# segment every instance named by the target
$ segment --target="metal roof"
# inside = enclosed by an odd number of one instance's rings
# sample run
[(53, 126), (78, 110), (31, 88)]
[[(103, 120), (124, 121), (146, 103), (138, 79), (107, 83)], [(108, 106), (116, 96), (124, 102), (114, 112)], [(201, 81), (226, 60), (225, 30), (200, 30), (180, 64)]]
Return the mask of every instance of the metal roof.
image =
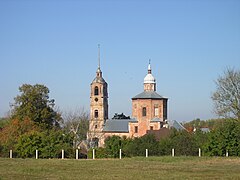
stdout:
[(137, 120), (135, 119), (109, 119), (108, 121), (107, 119), (104, 125), (103, 130), (105, 132), (129, 132), (128, 126), (129, 124), (129, 122), (137, 122)]
[(177, 130), (186, 130), (178, 121), (174, 120), (170, 121), (169, 122), (169, 126), (175, 128)]
[(102, 84), (106, 83), (104, 79), (101, 77), (95, 77), (95, 79), (91, 82), (94, 83), (102, 83)]
[(145, 91), (141, 93), (132, 98), (133, 99), (168, 99), (164, 97), (163, 97), (156, 92), (154, 91)]

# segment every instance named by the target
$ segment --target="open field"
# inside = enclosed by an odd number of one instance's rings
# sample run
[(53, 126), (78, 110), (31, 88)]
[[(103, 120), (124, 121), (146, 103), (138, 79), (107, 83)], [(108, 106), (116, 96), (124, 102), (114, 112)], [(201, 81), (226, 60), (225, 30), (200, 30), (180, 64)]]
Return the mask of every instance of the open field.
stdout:
[(7, 179), (240, 179), (240, 158), (222, 157), (178, 157), (150, 157), (146, 158), (140, 157), (134, 158), (126, 158), (121, 160), (117, 159), (91, 160), (82, 160), (40, 159), (12, 159), (0, 158), (0, 180)]

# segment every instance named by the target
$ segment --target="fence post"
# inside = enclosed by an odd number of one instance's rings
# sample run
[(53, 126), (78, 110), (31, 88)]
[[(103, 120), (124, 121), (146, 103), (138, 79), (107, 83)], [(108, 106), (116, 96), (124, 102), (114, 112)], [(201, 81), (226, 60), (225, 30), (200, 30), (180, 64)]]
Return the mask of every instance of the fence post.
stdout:
[(175, 156), (174, 151), (174, 149), (172, 149), (172, 157), (174, 157)]
[(146, 149), (146, 157), (148, 157), (148, 149)]
[(38, 150), (36, 150), (36, 159), (38, 159)]
[(12, 158), (12, 150), (10, 150), (10, 158)]
[(122, 153), (121, 148), (119, 154), (119, 159), (123, 158), (122, 157)]
[(78, 159), (78, 154), (79, 156), (78, 150), (77, 148), (76, 151), (76, 159)]
[(226, 151), (226, 157), (230, 156), (228, 155), (228, 151)]
[(93, 149), (93, 159), (95, 159), (95, 149)]
[(201, 157), (201, 149), (199, 147), (199, 157)]
[(64, 150), (62, 148), (62, 159), (64, 159)]

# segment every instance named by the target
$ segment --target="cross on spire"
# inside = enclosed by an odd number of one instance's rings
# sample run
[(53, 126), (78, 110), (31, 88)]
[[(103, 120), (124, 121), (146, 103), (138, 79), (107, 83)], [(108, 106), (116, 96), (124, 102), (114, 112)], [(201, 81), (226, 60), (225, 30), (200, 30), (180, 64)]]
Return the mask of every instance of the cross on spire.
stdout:
[(149, 59), (148, 72), (148, 74), (151, 74), (151, 65), (150, 62), (151, 64), (151, 59)]
[(97, 77), (102, 77), (102, 73), (100, 67), (100, 44), (98, 44), (98, 66), (97, 73)]

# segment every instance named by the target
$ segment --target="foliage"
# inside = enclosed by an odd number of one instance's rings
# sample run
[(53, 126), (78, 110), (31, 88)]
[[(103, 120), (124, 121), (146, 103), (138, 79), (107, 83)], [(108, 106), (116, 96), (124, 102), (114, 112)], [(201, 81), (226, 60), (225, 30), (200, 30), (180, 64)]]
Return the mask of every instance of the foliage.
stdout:
[(203, 128), (209, 128), (211, 130), (216, 128), (220, 125), (218, 124), (222, 124), (224, 120), (225, 119), (213, 119), (205, 120), (201, 120), (198, 118), (196, 119), (191, 121), (183, 124), (183, 125), (187, 130), (192, 131), (193, 131), (194, 128), (198, 129)]
[(127, 148), (130, 142), (131, 144), (132, 140), (133, 139), (127, 139), (126, 137), (122, 137), (122, 138), (118, 136), (114, 136), (116, 135), (109, 137), (105, 140), (105, 146), (106, 152), (108, 156), (106, 157), (111, 157), (115, 158), (119, 157), (119, 150), (122, 149), (122, 157), (129, 156), (128, 151), (127, 153), (128, 149)]
[(127, 116), (122, 113), (120, 114), (115, 113), (112, 119), (130, 119), (130, 116)]
[(59, 126), (59, 121), (61, 120), (61, 116), (56, 112), (53, 110), (55, 104), (53, 99), (49, 100), (49, 90), (46, 86), (38, 84), (34, 85), (24, 84), (19, 88), (19, 90), (21, 94), (14, 98), (15, 102), (13, 105), (14, 109), (13, 110), (13, 116), (11, 116), (15, 119), (23, 120), (28, 117), (31, 120), (37, 125), (43, 128), (44, 129), (52, 128), (54, 126)]
[(19, 139), (17, 145), (16, 143), (16, 148), (18, 157), (27, 158), (34, 157), (35, 155), (35, 151), (38, 150), (40, 159), (41, 158), (57, 158), (61, 157), (61, 150), (64, 149), (65, 155), (65, 157), (72, 157), (73, 155), (73, 150), (71, 144), (68, 142), (71, 142), (71, 137), (64, 134), (63, 135), (63, 131), (57, 130), (52, 129), (52, 130), (41, 132), (37, 132), (37, 131), (22, 135)]
[(199, 146), (197, 144), (192, 134), (186, 131), (175, 131), (171, 136), (171, 140), (172, 148), (176, 149), (175, 150), (175, 154), (178, 155), (186, 155), (184, 156), (196, 155), (198, 151)]
[(152, 134), (148, 134), (138, 138), (135, 138), (127, 145), (126, 150), (125, 150), (129, 157), (130, 156), (145, 156), (146, 150), (147, 149), (149, 149), (149, 154), (152, 155), (157, 155), (158, 153), (158, 142), (156, 140), (154, 135)]
[(171, 149), (173, 148), (171, 140), (168, 136), (167, 138), (161, 139), (159, 142), (159, 155), (163, 156), (167, 156), (171, 154)]
[(236, 120), (232, 119), (228, 119), (220, 126), (216, 129), (212, 131), (209, 135), (209, 139), (205, 146), (205, 152), (207, 155), (214, 156), (225, 156), (227, 151), (229, 152), (229, 155), (234, 156), (240, 156), (240, 122)]
[[(99, 147), (98, 148), (94, 148), (95, 150), (95, 158), (108, 158), (109, 157), (107, 153), (105, 148)], [(92, 159), (93, 157), (93, 148), (90, 148), (88, 151), (87, 159), (88, 157), (88, 159)]]
[(0, 152), (1, 156), (7, 156), (9, 152), (9, 151), (11, 148), (14, 152), (15, 150), (15, 145), (17, 142), (19, 137), (23, 134), (38, 130), (38, 127), (28, 118), (26, 118), (22, 121), (21, 121), (17, 119), (10, 120), (8, 124), (0, 131), (0, 143), (2, 147), (2, 151)]
[(10, 119), (9, 118), (0, 118), (0, 130), (4, 128), (8, 123), (9, 125)]
[(224, 75), (219, 77), (216, 82), (217, 90), (213, 93), (212, 98), (214, 102), (215, 106), (215, 111), (217, 115), (225, 117), (235, 118), (239, 120), (240, 120), (240, 70), (231, 69), (227, 69), (224, 73)]

